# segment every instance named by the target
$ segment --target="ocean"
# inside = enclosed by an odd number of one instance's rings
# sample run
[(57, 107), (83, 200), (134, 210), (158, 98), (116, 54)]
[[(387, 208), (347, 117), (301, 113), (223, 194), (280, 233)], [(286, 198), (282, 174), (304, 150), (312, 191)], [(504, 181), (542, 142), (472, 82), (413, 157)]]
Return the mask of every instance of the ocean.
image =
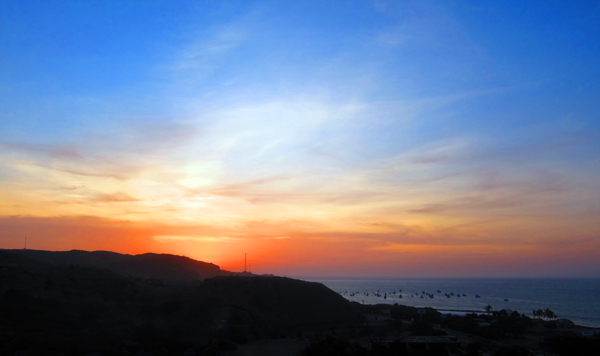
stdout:
[(600, 279), (502, 279), (498, 278), (482, 279), (478, 278), (466, 279), (454, 279), (450, 278), (436, 279), (429, 278), (421, 279), (413, 278), (391, 279), (322, 279), (311, 278), (307, 280), (321, 283), (351, 301), (367, 304), (398, 304), (416, 307), (432, 307), (444, 313), (464, 314), (464, 311), (477, 311), (482, 314), (486, 306), (491, 305), (494, 310), (509, 309), (533, 317), (532, 311), (549, 308), (561, 319), (568, 319), (579, 325), (591, 327), (600, 327)]

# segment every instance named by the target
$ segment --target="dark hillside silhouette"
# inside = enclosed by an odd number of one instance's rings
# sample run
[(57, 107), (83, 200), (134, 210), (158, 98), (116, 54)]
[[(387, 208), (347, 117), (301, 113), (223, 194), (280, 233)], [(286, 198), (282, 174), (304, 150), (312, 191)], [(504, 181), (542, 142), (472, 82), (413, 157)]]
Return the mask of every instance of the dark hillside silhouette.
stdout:
[[(444, 315), (429, 307), (421, 315), (417, 308), (399, 305), (362, 305), (350, 302), (322, 284), (280, 277), (227, 272), (214, 265), (180, 256), (149, 254), (133, 256), (101, 251), (93, 252), (77, 251), (59, 252), (19, 250), (0, 250), (0, 355), (226, 355), (239, 350), (238, 355), (362, 355), (366, 356), (407, 355), (450, 355), (460, 348), (463, 354), (516, 355), (529, 353), (528, 349), (562, 355), (599, 355), (600, 340), (593, 330), (560, 320), (533, 320), (514, 311), (500, 310), (490, 314)], [(286, 345), (286, 351), (264, 351)], [(422, 353), (428, 346), (434, 353)]]
[(360, 318), (358, 309), (341, 296), (319, 283), (309, 282), (280, 277), (216, 277), (207, 280), (201, 286), (199, 291), (202, 299), (209, 299), (218, 300), (221, 307), (226, 311), (224, 317), (231, 318), (233, 314), (239, 323), (251, 325), (259, 332), (263, 332), (273, 337), (289, 334), (294, 330), (317, 325), (335, 324), (358, 321)]
[(12, 254), (10, 258), (16, 261), (17, 256), (26, 258), (33, 263), (44, 263), (52, 265), (77, 265), (110, 270), (115, 273), (125, 276), (183, 281), (196, 280), (232, 274), (220, 269), (217, 265), (196, 260), (183, 256), (149, 253), (138, 255), (128, 255), (105, 251), (95, 251), (91, 252), (78, 250), (56, 252), (52, 251), (32, 250), (0, 250)]
[(26, 355), (49, 354), (82, 355), (95, 352), (106, 354), (134, 354), (140, 352), (155, 354), (181, 354), (190, 348), (201, 354), (213, 354), (232, 349), (249, 341), (284, 337), (317, 327), (327, 328), (347, 322), (360, 321), (360, 312), (341, 296), (320, 284), (272, 276), (255, 276), (247, 273), (239, 276), (221, 269), (217, 266), (180, 256), (149, 254), (133, 256), (101, 251), (95, 252), (76, 251), (60, 252), (20, 250), (0, 250), (0, 355), (16, 353)]

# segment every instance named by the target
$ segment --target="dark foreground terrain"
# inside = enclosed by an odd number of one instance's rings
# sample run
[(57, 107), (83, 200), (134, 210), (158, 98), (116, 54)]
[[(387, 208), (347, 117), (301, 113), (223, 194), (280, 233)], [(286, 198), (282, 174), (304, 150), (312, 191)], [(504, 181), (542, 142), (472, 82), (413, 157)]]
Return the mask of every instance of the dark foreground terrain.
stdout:
[(420, 315), (416, 308), (396, 305), (364, 306), (349, 302), (323, 285), (286, 278), (233, 273), (222, 270), (217, 266), (180, 256), (148, 254), (133, 256), (104, 252), (71, 251), (67, 252), (0, 250), (0, 355), (321, 355), (600, 355), (600, 338), (592, 329), (576, 326), (566, 320), (545, 321), (503, 310), (488, 314), (459, 316), (443, 315), (432, 309), (424, 309)]

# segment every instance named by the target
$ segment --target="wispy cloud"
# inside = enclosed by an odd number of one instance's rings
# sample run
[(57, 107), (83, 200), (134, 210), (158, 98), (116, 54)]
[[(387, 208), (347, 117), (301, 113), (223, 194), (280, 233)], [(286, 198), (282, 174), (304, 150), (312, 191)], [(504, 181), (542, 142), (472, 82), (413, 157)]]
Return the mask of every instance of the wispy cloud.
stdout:
[(152, 238), (159, 242), (165, 243), (172, 242), (181, 242), (188, 241), (199, 242), (218, 243), (222, 243), (239, 241), (239, 239), (229, 237), (221, 236), (217, 237), (197, 236), (188, 236), (166, 235), (159, 235)]
[(9, 142), (0, 142), (0, 145), (5, 155), (11, 153), (26, 157), (37, 156), (41, 156), (47, 159), (70, 160), (79, 160), (82, 158), (81, 153), (77, 148), (77, 147), (65, 144), (47, 144), (32, 142)]
[(197, 30), (192, 30), (187, 44), (176, 55), (175, 64), (169, 67), (174, 73), (176, 80), (176, 85), (198, 85), (200, 81), (207, 79), (212, 74), (222, 65), (220, 62), (250, 39), (255, 26), (261, 15), (261, 11), (254, 10), (233, 19), (226, 23), (217, 24), (207, 27), (203, 27)]
[(133, 202), (140, 201), (140, 199), (135, 198), (127, 194), (120, 192), (119, 193), (109, 194), (100, 194), (95, 196), (90, 199), (88, 199), (92, 202)]

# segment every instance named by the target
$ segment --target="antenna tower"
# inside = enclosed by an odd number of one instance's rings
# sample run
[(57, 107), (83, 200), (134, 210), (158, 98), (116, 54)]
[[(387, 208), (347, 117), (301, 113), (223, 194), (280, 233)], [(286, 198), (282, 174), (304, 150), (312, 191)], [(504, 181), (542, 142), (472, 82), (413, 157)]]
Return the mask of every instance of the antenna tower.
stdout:
[(245, 253), (245, 261), (244, 272), (247, 272), (247, 253)]

